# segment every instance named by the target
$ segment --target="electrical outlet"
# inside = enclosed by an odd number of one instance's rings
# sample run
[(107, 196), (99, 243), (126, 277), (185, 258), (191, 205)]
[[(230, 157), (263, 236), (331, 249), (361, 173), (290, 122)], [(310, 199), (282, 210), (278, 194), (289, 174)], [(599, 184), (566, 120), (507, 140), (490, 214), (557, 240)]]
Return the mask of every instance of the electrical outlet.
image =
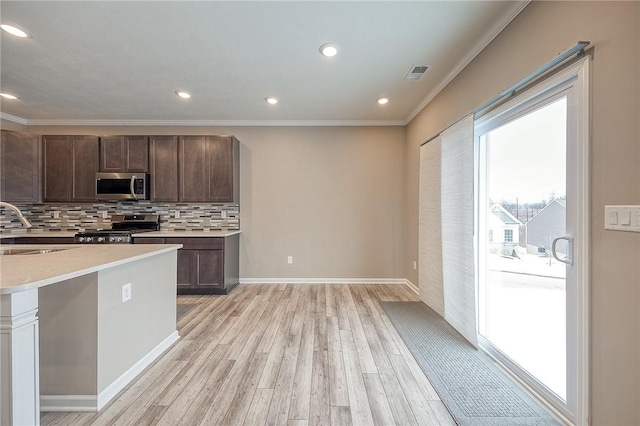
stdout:
[(178, 210), (177, 209), (174, 213), (174, 217), (177, 219), (181, 218), (180, 217), (180, 211)]
[(227, 218), (227, 211), (225, 210), (221, 210), (221, 218)]
[(293, 256), (288, 256), (287, 258), (287, 262), (288, 264), (292, 264), (293, 262)]
[(108, 217), (108, 213), (107, 211), (103, 211), (102, 213), (102, 217), (103, 219), (107, 219)]
[(416, 270), (417, 270), (417, 263), (414, 259), (413, 264), (413, 269)]
[(60, 211), (53, 211), (53, 218), (58, 219), (60, 218)]
[(128, 283), (122, 286), (122, 303), (124, 303), (132, 299), (132, 287), (131, 283)]

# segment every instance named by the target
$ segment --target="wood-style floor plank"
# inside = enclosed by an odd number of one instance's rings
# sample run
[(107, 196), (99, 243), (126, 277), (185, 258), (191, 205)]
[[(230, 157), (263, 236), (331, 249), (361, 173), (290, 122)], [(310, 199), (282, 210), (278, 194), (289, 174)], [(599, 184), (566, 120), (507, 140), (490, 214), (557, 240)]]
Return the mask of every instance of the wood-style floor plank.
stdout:
[(386, 425), (391, 424), (395, 424), (394, 417), (386, 394), (379, 375), (377, 374), (365, 374), (363, 375), (366, 392), (370, 402), (370, 408), (375, 424)]
[(352, 419), (355, 424), (366, 425), (373, 424), (372, 407), (374, 401), (369, 401), (364, 382), (363, 373), (358, 362), (357, 354), (351, 330), (340, 330), (343, 357), (345, 368), (347, 386), (349, 397), (350, 408)]
[(277, 285), (239, 285), (229, 296), (179, 296), (177, 304), (186, 305), (177, 323), (181, 339), (98, 413), (42, 413), (42, 426), (157, 425), (280, 425), (303, 426), (396, 425), (455, 425), (453, 420), (379, 305), (380, 301), (418, 300), (416, 295), (402, 285), (304, 285), (281, 284)]
[(261, 389), (259, 388), (255, 391), (253, 399), (248, 412), (245, 418), (245, 425), (251, 425), (260, 426), (264, 425), (266, 421), (266, 417), (265, 413), (268, 413), (270, 404), (273, 394), (273, 389)]
[(340, 334), (339, 323), (337, 317), (329, 317), (327, 323), (328, 354), (329, 360), (328, 365), (329, 369), (328, 373), (330, 393), (330, 406), (349, 406), (349, 397), (346, 383), (346, 379)]

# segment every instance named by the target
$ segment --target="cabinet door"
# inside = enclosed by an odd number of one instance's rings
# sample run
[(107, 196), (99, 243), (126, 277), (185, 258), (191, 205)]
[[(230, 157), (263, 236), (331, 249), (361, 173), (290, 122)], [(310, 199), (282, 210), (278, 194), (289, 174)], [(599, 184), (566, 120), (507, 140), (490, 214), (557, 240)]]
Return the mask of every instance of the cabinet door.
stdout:
[(195, 282), (195, 288), (207, 288), (224, 289), (224, 250), (198, 250), (193, 252), (195, 252), (197, 256), (196, 261), (196, 268), (197, 274)]
[(40, 136), (4, 131), (2, 131), (0, 146), (0, 166), (1, 170), (0, 185), (0, 200), (18, 203), (38, 203), (40, 199)]
[(99, 154), (98, 138), (93, 136), (43, 136), (43, 185), (44, 191), (43, 200), (56, 202), (83, 201), (90, 202), (95, 201), (95, 175), (98, 170)]
[(43, 136), (43, 201), (56, 202), (65, 202), (71, 200), (72, 159), (71, 136)]
[(194, 250), (190, 250), (182, 248), (177, 251), (177, 288), (180, 289), (193, 288), (197, 278), (196, 275), (197, 273), (198, 251)]
[(178, 139), (174, 136), (155, 136), (150, 138), (150, 159), (151, 201), (166, 201), (173, 202), (178, 201)]
[(207, 137), (207, 151), (208, 187), (207, 200), (213, 202), (237, 202), (234, 198), (234, 149), (233, 138)]
[(179, 144), (180, 184), (179, 197), (180, 201), (199, 202), (209, 201), (207, 197), (207, 185), (208, 167), (207, 148), (208, 138), (201, 136), (186, 136), (180, 138)]
[(124, 138), (119, 136), (113, 136), (109, 137), (100, 137), (100, 172), (122, 172), (124, 161)]
[(99, 158), (99, 152), (98, 137), (90, 136), (72, 136), (72, 143), (73, 176), (72, 181), (72, 196), (71, 201), (92, 202), (96, 200), (95, 195), (95, 191), (96, 173), (98, 172)]
[(149, 138), (146, 136), (109, 136), (100, 138), (100, 171), (105, 172), (126, 172), (130, 173), (137, 172), (148, 172), (149, 168)]
[(149, 172), (149, 138), (146, 136), (126, 136), (124, 139), (124, 171), (132, 173), (135, 172)]
[(238, 202), (239, 189), (238, 185), (239, 167), (239, 142), (233, 137), (199, 136), (180, 137), (179, 153), (180, 173), (180, 181), (179, 200), (189, 202)]

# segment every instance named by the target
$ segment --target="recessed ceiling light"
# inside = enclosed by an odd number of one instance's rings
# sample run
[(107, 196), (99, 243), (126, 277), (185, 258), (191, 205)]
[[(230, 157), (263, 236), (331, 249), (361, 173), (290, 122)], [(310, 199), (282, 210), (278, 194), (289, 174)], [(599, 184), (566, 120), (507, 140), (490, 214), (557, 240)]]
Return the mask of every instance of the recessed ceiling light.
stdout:
[(383, 105), (387, 104), (389, 101), (390, 100), (386, 97), (381, 97), (376, 100), (376, 101), (378, 104)]
[(15, 36), (22, 38), (31, 38), (32, 36), (29, 32), (13, 24), (3, 23), (5, 24), (0, 24), (0, 28), (6, 32)]
[(20, 99), (16, 96), (8, 93), (0, 93), (0, 96), (6, 99), (15, 100)]
[(277, 98), (273, 97), (266, 97), (265, 100), (268, 103), (272, 105), (274, 105), (278, 103), (279, 101)]
[(191, 96), (192, 95), (188, 92), (180, 90), (175, 91), (176, 95), (184, 99), (189, 99)]
[(331, 57), (335, 56), (338, 52), (337, 48), (334, 44), (330, 43), (326, 43), (322, 45), (321, 45), (319, 49), (320, 53), (324, 56), (327, 57)]

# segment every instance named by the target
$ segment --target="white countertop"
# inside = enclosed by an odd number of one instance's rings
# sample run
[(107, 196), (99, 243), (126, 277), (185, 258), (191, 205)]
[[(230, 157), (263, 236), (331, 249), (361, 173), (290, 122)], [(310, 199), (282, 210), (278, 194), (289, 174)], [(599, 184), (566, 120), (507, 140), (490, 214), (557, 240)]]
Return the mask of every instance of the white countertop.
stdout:
[(64, 249), (60, 251), (41, 254), (19, 255), (8, 255), (0, 256), (0, 294), (8, 294), (37, 288), (138, 260), (179, 249), (183, 245), (146, 244), (142, 245), (126, 244), (66, 245), (35, 245), (31, 244), (25, 245), (14, 244), (2, 246), (3, 249)]
[(226, 237), (242, 233), (240, 230), (219, 230), (201, 231), (203, 230), (185, 231), (162, 230), (156, 231), (133, 234), (134, 237), (150, 237), (154, 238), (167, 237)]

